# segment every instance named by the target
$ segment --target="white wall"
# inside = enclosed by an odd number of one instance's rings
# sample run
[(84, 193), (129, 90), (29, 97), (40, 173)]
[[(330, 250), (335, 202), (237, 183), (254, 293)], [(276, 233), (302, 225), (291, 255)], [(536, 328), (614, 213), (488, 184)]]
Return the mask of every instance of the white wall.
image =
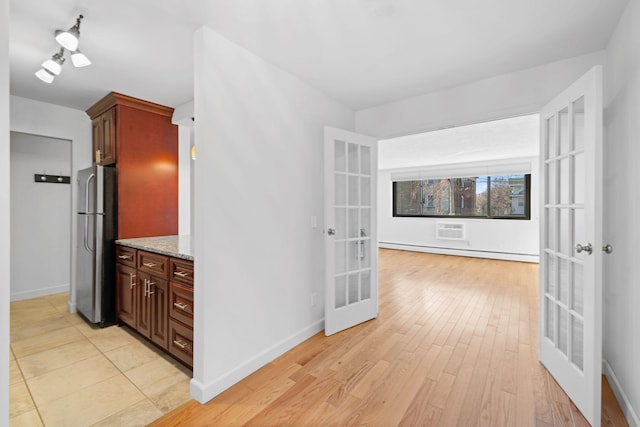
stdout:
[(10, 278), (10, 207), (9, 203), (10, 189), (10, 149), (9, 98), (9, 13), (9, 0), (0, 0), (0, 237), (0, 388), (0, 425), (8, 425), (9, 411), (9, 308), (10, 291), (8, 285)]
[(604, 347), (605, 371), (631, 426), (640, 426), (640, 349), (640, 336), (638, 330), (640, 323), (640, 287), (638, 283), (640, 268), (637, 249), (640, 233), (640, 224), (637, 218), (640, 211), (640, 193), (638, 186), (640, 175), (638, 164), (640, 157), (640, 49), (640, 2), (630, 1), (606, 49), (605, 76), (605, 139), (604, 156), (605, 160), (604, 205), (604, 241), (611, 244), (614, 249), (613, 254), (604, 256)]
[(194, 123), (192, 119), (194, 115), (194, 106), (193, 101), (175, 108), (172, 118), (172, 123), (178, 125), (178, 145), (179, 163), (178, 167), (179, 175), (178, 200), (178, 216), (179, 220), (178, 229), (178, 234), (183, 235), (188, 235), (192, 233), (191, 223), (192, 221), (192, 193), (193, 189), (192, 182), (192, 172), (191, 148), (193, 139)]
[[(75, 183), (78, 170), (91, 166), (91, 121), (85, 112), (55, 105), (14, 96), (10, 97), (10, 110), (11, 114), (10, 123), (11, 131), (63, 139), (71, 140), (71, 197), (70, 208), (73, 212), (76, 201), (76, 195), (77, 189)], [(69, 217), (70, 225), (71, 265), (69, 266), (71, 281), (71, 299), (69, 303), (69, 310), (75, 313), (75, 281), (76, 219), (74, 214)]]
[(602, 64), (604, 59), (604, 52), (597, 52), (525, 70), (478, 81), (457, 87), (443, 90), (356, 112), (356, 128), (358, 132), (381, 138), (387, 138), (418, 133), (453, 126), (483, 122), (536, 112), (557, 94), (595, 65)]
[(353, 129), (354, 113), (294, 77), (205, 27), (196, 32), (195, 101), (197, 159), (195, 163), (195, 277), (195, 364), (191, 392), (202, 403), (323, 328), (323, 298), (319, 298), (316, 306), (311, 307), (311, 293), (323, 294), (323, 228), (311, 228), (311, 216), (323, 217), (323, 125)]
[[(381, 247), (499, 259), (538, 262), (539, 248), (538, 162), (539, 142), (539, 120), (536, 114), (394, 138), (379, 142), (378, 214), (378, 236)], [(503, 171), (522, 172), (531, 172), (531, 220), (503, 220), (448, 218), (412, 218), (392, 217), (392, 186), (393, 176), (399, 173), (414, 177), (416, 173), (428, 173), (437, 178), (456, 176), (471, 169), (480, 170), (500, 166)], [(466, 235), (463, 241), (436, 239), (436, 225), (441, 222), (464, 224)], [(507, 240), (503, 236), (515, 236)], [(519, 163), (524, 169), (516, 168)]]
[[(532, 262), (539, 262), (539, 244), (538, 163), (537, 158), (525, 159), (531, 166), (531, 220), (504, 220), (449, 218), (405, 218), (392, 216), (392, 180), (390, 171), (380, 171), (378, 177), (378, 237), (380, 247), (434, 253), (487, 258)], [(464, 224), (466, 237), (463, 241), (435, 239), (437, 223), (449, 223)]]
[[(11, 280), (11, 301), (68, 291), (70, 286), (71, 244), (70, 240), (71, 194), (70, 184), (40, 183), (34, 181), (34, 173), (70, 176), (71, 164), (71, 141), (19, 133), (11, 132)], [(34, 263), (37, 259), (38, 268), (34, 268)]]

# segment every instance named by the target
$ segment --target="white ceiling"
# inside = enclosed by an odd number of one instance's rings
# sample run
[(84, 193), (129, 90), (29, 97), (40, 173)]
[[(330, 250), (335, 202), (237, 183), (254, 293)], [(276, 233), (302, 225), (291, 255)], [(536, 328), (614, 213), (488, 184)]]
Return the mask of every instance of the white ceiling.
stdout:
[[(356, 110), (416, 95), (603, 49), (628, 0), (243, 0), (11, 0), (11, 94), (84, 110), (111, 90), (175, 107), (193, 99), (193, 32), (202, 25), (206, 25)], [(68, 59), (61, 75), (50, 85), (40, 82), (34, 75), (41, 62), (57, 52), (58, 47), (53, 38), (55, 29), (66, 29), (73, 25), (79, 12), (86, 16), (81, 26), (80, 48), (94, 63), (89, 67), (75, 70)]]
[(539, 156), (539, 115), (534, 114), (438, 130), (379, 141), (378, 150), (379, 169), (398, 169), (431, 166), (456, 165), (514, 158), (525, 158)]

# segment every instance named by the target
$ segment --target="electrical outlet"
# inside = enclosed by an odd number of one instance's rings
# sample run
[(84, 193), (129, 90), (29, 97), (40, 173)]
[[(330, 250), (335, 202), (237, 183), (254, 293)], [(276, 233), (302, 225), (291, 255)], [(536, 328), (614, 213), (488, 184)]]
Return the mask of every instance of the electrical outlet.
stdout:
[(317, 293), (312, 293), (311, 296), (311, 305), (312, 307), (317, 305)]

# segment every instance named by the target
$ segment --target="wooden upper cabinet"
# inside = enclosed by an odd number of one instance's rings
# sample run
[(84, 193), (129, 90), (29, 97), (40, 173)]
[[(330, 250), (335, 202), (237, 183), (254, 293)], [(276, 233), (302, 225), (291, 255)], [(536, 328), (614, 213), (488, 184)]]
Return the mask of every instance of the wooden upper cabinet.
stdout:
[(118, 207), (117, 238), (120, 239), (178, 234), (178, 127), (171, 123), (173, 108), (164, 106), (117, 93), (111, 92), (89, 109), (87, 113), (92, 120), (93, 132), (94, 162), (103, 165), (114, 165), (117, 169), (117, 189)]
[(93, 144), (94, 162), (101, 165), (110, 165), (116, 162), (115, 122), (115, 107), (106, 111), (99, 116), (92, 119), (93, 137)]

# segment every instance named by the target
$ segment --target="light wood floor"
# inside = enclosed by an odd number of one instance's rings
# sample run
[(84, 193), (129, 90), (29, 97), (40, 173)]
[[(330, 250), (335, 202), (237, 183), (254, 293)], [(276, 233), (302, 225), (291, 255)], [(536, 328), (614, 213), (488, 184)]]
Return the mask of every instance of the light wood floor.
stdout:
[[(385, 250), (380, 250), (380, 311), (379, 318), (330, 337), (318, 334), (245, 379), (204, 405), (192, 401), (156, 421), (153, 426), (247, 425), (252, 426), (294, 425), (298, 426), (331, 425), (413, 426), (418, 425), (459, 426), (584, 426), (588, 424), (555, 381), (537, 361), (537, 288), (538, 266), (534, 264)], [(624, 426), (627, 422), (606, 383), (604, 389), (603, 425)]]

